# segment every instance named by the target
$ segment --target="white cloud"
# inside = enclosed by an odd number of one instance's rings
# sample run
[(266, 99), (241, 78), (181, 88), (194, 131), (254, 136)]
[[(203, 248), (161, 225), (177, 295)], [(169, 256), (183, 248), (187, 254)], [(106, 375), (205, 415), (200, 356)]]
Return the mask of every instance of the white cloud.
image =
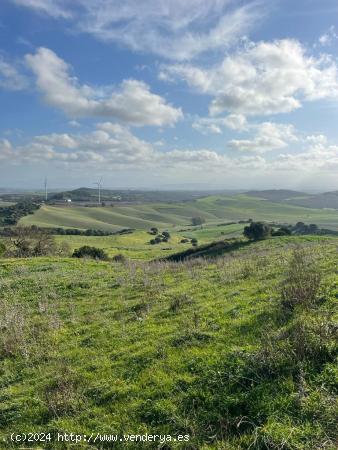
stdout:
[(0, 161), (3, 160), (11, 159), (12, 157), (12, 146), (10, 142), (6, 139), (0, 139)]
[(76, 166), (91, 167), (107, 169), (112, 168), (130, 168), (140, 170), (160, 168), (164, 170), (175, 168), (179, 170), (204, 170), (218, 171), (251, 167), (260, 167), (265, 164), (264, 159), (259, 156), (248, 156), (236, 158), (230, 158), (225, 155), (210, 149), (202, 149), (190, 150), (174, 149), (165, 152), (159, 151), (156, 145), (142, 140), (137, 137), (127, 128), (115, 123), (106, 122), (97, 124), (96, 130), (86, 134), (59, 134), (55, 133), (47, 135), (36, 136), (29, 143), (13, 148), (9, 141), (5, 140), (0, 142), (0, 159), (17, 164), (22, 163), (26, 164), (55, 163), (72, 164)]
[(261, 7), (262, 2), (250, 1), (241, 6), (237, 6), (234, 0), (137, 0), (74, 0), (70, 2), (63, 0), (12, 0), (19, 4), (54, 17), (73, 18), (71, 26), (79, 31), (91, 34), (100, 40), (116, 42), (135, 51), (146, 52), (177, 60), (187, 60), (207, 51), (222, 49), (237, 41), (239, 37), (248, 32), (260, 20), (264, 13)]
[(222, 134), (224, 127), (228, 128), (232, 130), (242, 131), (246, 130), (247, 126), (247, 122), (246, 117), (241, 114), (231, 114), (223, 118), (198, 118), (193, 122), (192, 127), (203, 134)]
[(235, 150), (262, 153), (287, 147), (290, 142), (295, 142), (298, 140), (293, 125), (287, 124), (278, 124), (269, 122), (265, 122), (258, 125), (252, 125), (251, 128), (256, 130), (256, 135), (251, 139), (232, 140), (227, 144)]
[(33, 9), (34, 11), (48, 15), (55, 18), (71, 18), (71, 12), (66, 8), (66, 4), (64, 0), (13, 0), (15, 4)]
[(124, 80), (117, 90), (110, 91), (106, 88), (100, 89), (80, 84), (76, 77), (70, 75), (70, 66), (50, 49), (44, 48), (39, 48), (36, 53), (26, 55), (27, 63), (36, 76), (38, 89), (42, 92), (47, 103), (61, 109), (71, 117), (91, 116), (102, 117), (113, 117), (130, 124), (138, 126), (147, 125), (172, 125), (182, 117), (182, 111), (170, 105), (160, 96), (152, 93), (148, 85), (141, 81), (133, 80)]
[[(122, 175), (126, 171), (137, 171), (145, 176), (156, 175), (173, 180), (196, 180), (196, 173), (199, 178), (215, 182), (224, 180), (225, 174), (236, 182), (241, 179), (243, 181), (264, 179), (287, 185), (296, 172), (298, 181), (301, 177), (311, 176), (313, 180), (323, 179), (327, 176), (333, 178), (338, 168), (338, 146), (329, 144), (322, 136), (317, 139), (309, 138), (302, 141), (305, 146), (303, 150), (297, 153), (282, 153), (268, 160), (258, 153), (233, 157), (207, 148), (195, 149), (174, 149), (163, 152), (158, 150), (155, 145), (140, 139), (127, 128), (115, 123), (106, 122), (98, 124), (95, 130), (86, 134), (55, 134), (37, 136), (28, 143), (15, 147), (7, 139), (0, 141), (0, 161), (3, 169), (12, 164), (25, 167), (29, 164), (37, 167), (41, 164), (50, 165), (54, 170), (67, 166), (70, 170), (92, 171), (105, 171), (110, 174), (112, 170), (119, 170)], [(272, 128), (278, 124), (270, 124)]]
[(331, 172), (336, 173), (338, 169), (338, 146), (332, 145), (325, 146), (319, 145), (320, 146), (310, 147), (306, 151), (299, 153), (288, 153), (279, 155), (278, 159), (273, 163), (273, 167), (275, 170), (294, 171), (298, 172), (300, 174), (304, 172), (312, 172), (322, 174), (325, 172)]
[(322, 99), (338, 99), (338, 67), (334, 60), (328, 55), (323, 55), (317, 58), (308, 54), (305, 48), (296, 40), (286, 39), (272, 42), (247, 43), (245, 47), (226, 57), (222, 63), (210, 68), (199, 67), (187, 64), (177, 64), (162, 67), (159, 78), (173, 80), (177, 79), (182, 80), (202, 94), (210, 95), (214, 97), (210, 105), (210, 114), (214, 116), (226, 111), (237, 114), (252, 115), (267, 115), (281, 113), (287, 113), (301, 107), (303, 101), (312, 101)]
[(0, 54), (0, 88), (7, 90), (15, 91), (19, 91), (25, 89), (28, 85), (28, 81), (26, 77), (20, 73), (13, 63), (6, 61)]
[(331, 26), (328, 31), (319, 37), (318, 41), (321, 46), (330, 46), (334, 41), (338, 39), (338, 35), (336, 31), (334, 26)]

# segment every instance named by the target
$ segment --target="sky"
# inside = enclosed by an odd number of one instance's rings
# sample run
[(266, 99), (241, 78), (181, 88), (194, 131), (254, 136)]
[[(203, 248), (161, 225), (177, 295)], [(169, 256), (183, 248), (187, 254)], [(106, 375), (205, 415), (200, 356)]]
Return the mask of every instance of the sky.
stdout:
[(41, 189), (46, 175), (50, 188), (92, 187), (101, 177), (105, 188), (206, 189), (273, 189), (284, 188), (312, 191), (338, 190), (338, 4), (335, 0), (108, 0), (0, 0), (0, 187)]

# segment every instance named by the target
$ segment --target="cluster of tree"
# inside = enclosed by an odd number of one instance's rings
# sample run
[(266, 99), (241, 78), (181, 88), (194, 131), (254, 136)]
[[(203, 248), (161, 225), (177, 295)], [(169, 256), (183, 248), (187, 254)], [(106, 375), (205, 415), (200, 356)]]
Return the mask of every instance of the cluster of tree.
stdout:
[(273, 225), (267, 223), (261, 222), (251, 222), (250, 225), (245, 227), (243, 232), (244, 236), (251, 240), (258, 240), (265, 239), (271, 236), (278, 236), (301, 235), (338, 235), (338, 231), (323, 229), (319, 228), (316, 224), (311, 224), (307, 225), (302, 222), (297, 222), (295, 226), (289, 225), (282, 225), (275, 229), (274, 230)]
[[(116, 232), (113, 232), (95, 229), (91, 229), (83, 230), (79, 229), (51, 228), (41, 228), (34, 225), (30, 227), (34, 230), (42, 231), (49, 234), (54, 235), (69, 235), (92, 236), (105, 236), (127, 234), (133, 233), (135, 229), (130, 229), (128, 228), (120, 230)], [(2, 229), (0, 229), (0, 236), (7, 237), (16, 236), (17, 232), (15, 227), (5, 227)]]
[(170, 238), (171, 237), (169, 232), (168, 231), (164, 231), (161, 233), (160, 234), (157, 228), (151, 228), (150, 232), (149, 233), (156, 236), (154, 239), (152, 239), (149, 241), (151, 245), (160, 244), (158, 243), (164, 242), (168, 242)]
[(272, 229), (270, 225), (266, 223), (262, 222), (251, 222), (249, 226), (244, 227), (244, 231), (243, 232), (244, 236), (251, 240), (255, 241), (256, 240), (266, 239), (267, 238), (271, 235)]
[(29, 214), (33, 214), (36, 210), (40, 208), (40, 204), (38, 203), (27, 200), (22, 200), (14, 205), (2, 207), (0, 209), (0, 226), (9, 226), (16, 225), (21, 218)]
[(23, 258), (27, 257), (48, 256), (58, 255), (63, 256), (70, 254), (69, 244), (65, 243), (57, 244), (53, 236), (43, 230), (32, 227), (16, 227), (16, 233), (6, 240), (6, 244), (2, 244), (2, 254), (3, 254), (9, 257), (16, 257)]

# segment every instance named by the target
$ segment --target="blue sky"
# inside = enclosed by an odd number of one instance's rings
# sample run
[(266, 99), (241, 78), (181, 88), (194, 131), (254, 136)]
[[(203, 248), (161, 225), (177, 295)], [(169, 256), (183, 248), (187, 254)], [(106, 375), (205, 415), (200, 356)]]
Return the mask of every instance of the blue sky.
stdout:
[(265, 0), (251, 1), (217, 0), (59, 0), (2, 0), (0, 8), (0, 187), (39, 188), (46, 174), (52, 188), (89, 186), (102, 176), (106, 187), (187, 188), (289, 188), (311, 190), (337, 190), (338, 148), (338, 8), (336, 0)]

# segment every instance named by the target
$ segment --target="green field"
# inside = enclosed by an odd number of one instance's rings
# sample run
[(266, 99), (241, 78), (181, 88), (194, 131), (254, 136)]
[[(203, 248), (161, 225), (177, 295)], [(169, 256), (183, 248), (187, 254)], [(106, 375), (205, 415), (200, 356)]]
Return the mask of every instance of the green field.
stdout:
[[(6, 449), (23, 447), (10, 441), (10, 433), (35, 432), (53, 433), (53, 441), (33, 448), (57, 449), (74, 448), (54, 442), (56, 432), (127, 434), (189, 435), (189, 442), (149, 443), (137, 445), (133, 442), (91, 444), (83, 442), (78, 448), (217, 450), (278, 449), (305, 450), (336, 449), (337, 419), (334, 323), (338, 295), (337, 252), (338, 239), (319, 237), (286, 237), (257, 242), (212, 261), (200, 260), (177, 263), (130, 261), (124, 264), (65, 258), (0, 259), (1, 312), (0, 355), (0, 440)], [(313, 279), (312, 263), (323, 278), (315, 305), (304, 306), (287, 313), (281, 308), (281, 281), (286, 279), (293, 249), (303, 246), (306, 258), (302, 275), (308, 284)], [(114, 245), (123, 245), (125, 237), (130, 247), (141, 248), (147, 233), (138, 232), (134, 235), (115, 237)], [(96, 239), (109, 248), (112, 240), (108, 238), (84, 238), (91, 242)], [(82, 244), (77, 237), (69, 237), (75, 246)]]
[(275, 203), (260, 199), (238, 195), (233, 197), (227, 196), (212, 196), (184, 203), (164, 203), (136, 204), (125, 206), (104, 207), (44, 206), (33, 215), (26, 216), (20, 220), (20, 225), (30, 225), (34, 224), (43, 227), (59, 227), (87, 229), (100, 229), (110, 231), (114, 231), (124, 228), (147, 229), (153, 226), (161, 228), (175, 229), (175, 227), (189, 227), (192, 217), (202, 216), (209, 226), (224, 222), (243, 220), (247, 219), (273, 221), (293, 224), (299, 221), (307, 223), (314, 223), (321, 227), (338, 230), (338, 210), (324, 210), (307, 208), (280, 203)]
[(70, 250), (73, 251), (77, 248), (86, 245), (94, 246), (102, 249), (111, 257), (118, 254), (122, 254), (127, 257), (133, 259), (142, 259), (149, 260), (155, 258), (164, 257), (170, 254), (179, 252), (191, 247), (191, 243), (181, 243), (182, 238), (197, 238), (200, 245), (212, 241), (242, 235), (244, 224), (238, 224), (225, 226), (201, 228), (200, 227), (188, 228), (187, 230), (171, 232), (171, 237), (169, 242), (152, 245), (149, 242), (152, 237), (148, 232), (141, 230), (137, 230), (130, 234), (106, 236), (80, 236), (64, 235), (55, 237), (58, 243), (66, 242), (70, 245)]

